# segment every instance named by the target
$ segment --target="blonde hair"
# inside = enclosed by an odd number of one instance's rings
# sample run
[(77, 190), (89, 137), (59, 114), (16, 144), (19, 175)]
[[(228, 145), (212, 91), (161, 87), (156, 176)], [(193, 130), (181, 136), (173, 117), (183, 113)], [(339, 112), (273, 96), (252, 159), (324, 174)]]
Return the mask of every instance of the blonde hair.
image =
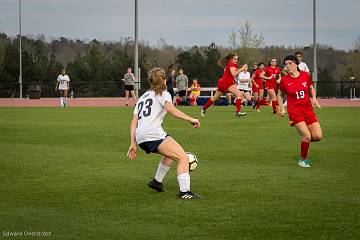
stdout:
[(148, 71), (148, 78), (150, 85), (150, 89), (154, 91), (155, 91), (156, 94), (161, 95), (163, 91), (167, 89), (165, 81), (165, 72), (163, 68), (154, 68)]

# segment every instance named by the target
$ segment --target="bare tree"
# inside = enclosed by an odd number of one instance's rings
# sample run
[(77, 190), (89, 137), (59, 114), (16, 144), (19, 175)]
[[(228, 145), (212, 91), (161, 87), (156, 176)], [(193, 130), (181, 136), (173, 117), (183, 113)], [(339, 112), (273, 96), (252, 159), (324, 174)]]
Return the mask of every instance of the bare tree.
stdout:
[(262, 33), (258, 34), (253, 33), (253, 32), (251, 28), (251, 23), (250, 21), (246, 21), (239, 31), (240, 42), (239, 45), (240, 48), (260, 48), (264, 47), (265, 43)]
[(237, 37), (237, 36), (236, 32), (232, 29), (231, 34), (230, 32), (228, 42), (229, 44), (231, 49), (235, 49), (238, 48)]

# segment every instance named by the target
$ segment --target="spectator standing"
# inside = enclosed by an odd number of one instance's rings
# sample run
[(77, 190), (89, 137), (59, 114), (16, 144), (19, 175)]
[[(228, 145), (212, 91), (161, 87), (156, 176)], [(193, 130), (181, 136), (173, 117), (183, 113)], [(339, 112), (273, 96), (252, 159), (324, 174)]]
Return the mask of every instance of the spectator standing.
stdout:
[(168, 77), (166, 82), (167, 88), (167, 90), (170, 94), (173, 102), (174, 104), (174, 95), (175, 97), (174, 89), (173, 89), (174, 87), (174, 83), (176, 79), (176, 71), (173, 69)]
[(128, 72), (124, 75), (125, 89), (126, 107), (127, 105), (128, 107), (130, 95), (132, 97), (135, 103), (136, 103), (137, 100), (134, 91), (134, 87), (135, 77), (133, 73), (131, 68), (128, 68), (127, 71)]
[(175, 80), (178, 97), (176, 100), (177, 105), (179, 105), (181, 101), (185, 101), (186, 100), (188, 85), (188, 78), (184, 73), (182, 68), (179, 69), (179, 74), (176, 78), (176, 80)]
[(190, 89), (191, 91), (189, 98), (190, 98), (190, 105), (192, 106), (196, 106), (197, 104), (197, 99), (200, 95), (200, 84), (199, 84), (197, 79), (193, 79), (193, 82)]

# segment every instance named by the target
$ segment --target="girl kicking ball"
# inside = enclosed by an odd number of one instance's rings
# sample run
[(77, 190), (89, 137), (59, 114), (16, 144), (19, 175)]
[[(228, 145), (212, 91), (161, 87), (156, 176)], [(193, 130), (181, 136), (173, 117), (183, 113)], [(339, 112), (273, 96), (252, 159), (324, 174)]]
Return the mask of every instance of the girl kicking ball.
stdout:
[(171, 95), (166, 90), (166, 84), (165, 71), (161, 68), (154, 68), (148, 72), (149, 77), (150, 89), (142, 95), (136, 104), (132, 121), (130, 127), (130, 131), (131, 143), (127, 155), (129, 159), (134, 160), (137, 154), (137, 145), (147, 153), (157, 153), (162, 155), (155, 177), (148, 185), (152, 188), (160, 192), (164, 191), (162, 182), (173, 161), (177, 162), (177, 178), (179, 186), (178, 198), (183, 199), (193, 199), (194, 195), (190, 190), (190, 181), (188, 156), (180, 144), (166, 133), (161, 126), (164, 118), (167, 112), (175, 117), (188, 122), (195, 128), (201, 127), (199, 121), (187, 115), (173, 106)]

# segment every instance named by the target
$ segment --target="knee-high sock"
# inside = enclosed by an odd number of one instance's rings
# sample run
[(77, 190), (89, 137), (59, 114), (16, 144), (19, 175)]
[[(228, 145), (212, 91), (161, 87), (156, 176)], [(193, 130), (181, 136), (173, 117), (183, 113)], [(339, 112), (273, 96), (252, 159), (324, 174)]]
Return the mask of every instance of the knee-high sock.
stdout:
[(259, 98), (258, 101), (256, 103), (256, 108), (254, 109), (258, 110), (260, 107), (262, 100), (263, 99), (260, 100)]
[(179, 175), (178, 174), (177, 178), (179, 186), (179, 190), (182, 192), (185, 192), (190, 191), (190, 177), (189, 173), (183, 173)]
[(241, 103), (241, 99), (236, 99), (236, 112), (241, 112), (241, 107), (242, 107)]
[(301, 159), (305, 159), (303, 160), (307, 159), (309, 149), (310, 143), (310, 142), (301, 141)]
[(277, 101), (272, 101), (272, 104), (273, 112), (276, 112), (276, 107)]
[(203, 107), (204, 110), (205, 108), (205, 110), (209, 108), (213, 103), (214, 102), (210, 99), (212, 98), (209, 98)]
[(160, 162), (158, 166), (157, 171), (155, 176), (155, 180), (161, 183), (163, 180), (166, 174), (170, 168), (169, 166), (165, 165), (161, 162)]
[(265, 105), (267, 103), (266, 98), (262, 98), (261, 103), (261, 105)]

